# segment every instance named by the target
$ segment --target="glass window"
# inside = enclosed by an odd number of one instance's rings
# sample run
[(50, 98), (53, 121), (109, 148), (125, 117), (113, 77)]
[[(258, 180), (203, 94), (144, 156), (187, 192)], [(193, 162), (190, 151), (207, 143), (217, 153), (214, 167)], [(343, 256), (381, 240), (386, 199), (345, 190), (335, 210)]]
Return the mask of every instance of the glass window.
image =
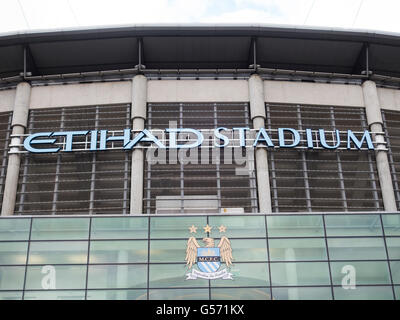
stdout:
[(271, 300), (271, 295), (270, 288), (231, 288), (227, 289), (223, 288), (211, 288), (211, 299), (214, 300)]
[(26, 242), (0, 242), (0, 264), (4, 265), (25, 264), (26, 262), (27, 253), (27, 249), (28, 243)]
[[(266, 239), (230, 239), (232, 251), (233, 259), (234, 262), (259, 261), (267, 261), (268, 259), (267, 254)], [(220, 239), (216, 239), (217, 242)]]
[[(251, 286), (269, 286), (269, 278), (268, 267), (267, 263), (234, 263), (227, 271), (232, 274), (233, 280), (227, 279), (219, 279), (211, 281), (211, 287), (228, 287)], [(221, 267), (220, 270), (224, 270)]]
[(147, 300), (147, 290), (139, 289), (134, 289), (132, 290), (88, 290), (87, 293), (87, 300)]
[(97, 217), (92, 219), (91, 232), (91, 239), (148, 239), (148, 218), (138, 217), (120, 217), (116, 218), (112, 217), (111, 218), (105, 217)]
[[(265, 224), (265, 216), (209, 216), (209, 225), (213, 227), (212, 231), (210, 236), (217, 238), (221, 238), (221, 235), (225, 235), (229, 238), (236, 238), (234, 237), (244, 238), (248, 237), (253, 238), (262, 237), (266, 237)], [(221, 234), (219, 230), (220, 225), (226, 227), (226, 232)]]
[(197, 278), (199, 279), (193, 280), (187, 280), (187, 274), (192, 272), (188, 270), (184, 262), (179, 264), (156, 264), (150, 265), (149, 284), (149, 288), (163, 288), (186, 287), (194, 287), (192, 286), (201, 287), (208, 287), (208, 280)]
[(382, 231), (380, 219), (379, 215), (357, 215), (353, 214), (351, 215), (326, 215), (325, 220), (326, 230), (327, 236), (382, 236)]
[(267, 228), (269, 237), (317, 237), (324, 236), (324, 233), (322, 216), (318, 215), (303, 216), (295, 215), (288, 215), (286, 216), (267, 216)]
[(94, 289), (111, 288), (147, 288), (147, 265), (89, 265), (88, 288)]
[(329, 250), (330, 260), (378, 260), (387, 259), (385, 247), (383, 238), (338, 238), (336, 239), (328, 239), (328, 244)]
[(29, 259), (29, 264), (87, 264), (88, 241), (58, 241), (56, 242), (31, 242), (30, 246)]
[(209, 289), (193, 289), (187, 288), (189, 289), (153, 289), (149, 290), (149, 300), (209, 300)]
[(341, 287), (334, 287), (334, 295), (336, 300), (393, 300), (393, 292), (391, 286), (357, 286), (356, 289), (345, 289)]
[[(150, 262), (185, 262), (186, 250), (187, 244), (187, 240), (152, 240), (150, 243)], [(199, 245), (202, 245), (202, 240), (198, 238), (197, 240)]]
[(86, 282), (86, 266), (78, 266), (74, 265), (62, 266), (56, 266), (46, 265), (44, 266), (28, 266), (26, 278), (26, 289), (38, 290), (59, 289), (84, 289)]
[(296, 263), (271, 263), (271, 268), (272, 286), (282, 286), (325, 285), (330, 285), (330, 279), (329, 274), (328, 263), (316, 262), (300, 262)]
[(400, 286), (394, 286), (395, 295), (395, 299), (398, 300), (400, 300)]
[(272, 288), (272, 295), (274, 300), (332, 300), (332, 294), (331, 287), (293, 287), (291, 288)]
[(400, 215), (398, 214), (390, 215), (382, 214), (382, 219), (386, 236), (400, 236)]
[(327, 260), (327, 255), (326, 250), (325, 239), (311, 238), (307, 239), (269, 239), (270, 257), (271, 261), (298, 261), (321, 260)]
[(390, 264), (391, 272), (394, 285), (395, 284), (400, 284), (400, 261), (391, 261)]
[(18, 218), (2, 218), (0, 221), (0, 241), (15, 240), (28, 240), (29, 238), (30, 225), (31, 219), (25, 218), (24, 219)]
[(26, 291), (24, 295), (24, 300), (84, 300), (85, 298), (85, 291), (77, 290), (69, 291), (49, 290), (47, 291)]
[[(163, 238), (184, 238), (186, 239), (193, 235), (201, 234), (199, 236), (203, 238), (204, 232), (203, 228), (207, 225), (206, 217), (192, 216), (194, 217), (151, 217), (150, 224), (151, 231), (150, 236), (152, 239)], [(189, 228), (192, 226), (197, 227), (197, 233), (190, 233)]]
[(20, 266), (3, 266), (1, 267), (0, 268), (0, 290), (22, 290), (23, 288), (25, 272), (25, 265), (24, 267)]
[(331, 262), (331, 268), (333, 283), (335, 285), (342, 285), (342, 283), (348, 284), (349, 277), (353, 276), (355, 271), (355, 285), (382, 284), (390, 284), (390, 279), (388, 267), (388, 263), (386, 261), (378, 262), (367, 262), (348, 261), (344, 262)]
[(22, 298), (22, 291), (2, 291), (4, 292), (0, 292), (0, 300), (21, 300)]
[(76, 240), (80, 239), (87, 240), (89, 233), (89, 218), (33, 218), (32, 227), (32, 231), (31, 240)]
[(92, 241), (90, 245), (90, 263), (130, 263), (147, 262), (148, 256), (148, 240), (135, 240), (131, 241), (127, 240), (120, 241), (116, 240), (110, 241)]

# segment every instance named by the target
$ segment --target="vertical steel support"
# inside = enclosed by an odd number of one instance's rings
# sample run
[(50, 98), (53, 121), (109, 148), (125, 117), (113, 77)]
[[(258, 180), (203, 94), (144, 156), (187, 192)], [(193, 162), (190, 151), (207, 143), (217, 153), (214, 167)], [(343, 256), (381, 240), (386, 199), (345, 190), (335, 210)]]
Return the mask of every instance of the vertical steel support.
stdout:
[[(277, 181), (275, 164), (274, 151), (269, 154), (271, 161), (271, 172), (272, 188), (274, 207), (274, 212), (278, 212), (279, 210), (278, 192), (277, 187)], [(270, 107), (267, 103), (266, 107), (267, 125), (268, 130), (272, 129), (271, 117), (270, 112)]]
[[(21, 182), (20, 196), (18, 210), (18, 214), (23, 214), (24, 209), (25, 195), (26, 190), (27, 178), (29, 164), (29, 160), (27, 156), (24, 157), (22, 183)], [(34, 118), (34, 114), (32, 113), (29, 118), (30, 119), (28, 127), (28, 134), (31, 134), (33, 129)]]
[[(61, 153), (58, 153), (57, 156), (56, 168), (54, 186), (53, 193), (52, 208), (51, 215), (55, 215), (57, 210), (57, 206), (59, 190), (59, 177), (61, 165), (61, 162), (62, 158)], [(61, 116), (60, 131), (64, 131), (65, 114), (65, 110), (63, 107), (61, 111)]]
[[(128, 214), (127, 210), (129, 197), (128, 192), (129, 188), (128, 187), (129, 177), (128, 179), (129, 171), (129, 156), (128, 152), (124, 152), (124, 181), (123, 186), (124, 190), (123, 195), (123, 214)], [(128, 128), (130, 125), (130, 107), (128, 104), (126, 107), (126, 127)]]
[[(342, 205), (344, 209), (345, 212), (348, 211), (347, 198), (345, 188), (343, 171), (342, 166), (341, 158), (339, 152), (336, 151), (336, 158), (338, 169), (339, 180), (340, 190), (342, 201)], [(330, 107), (330, 115), (332, 130), (336, 130), (336, 124), (334, 111), (334, 107)]]
[(26, 46), (24, 46), (23, 55), (23, 75), (24, 81), (27, 75), (27, 50)]
[[(184, 199), (185, 195), (184, 188), (184, 165), (182, 160), (180, 159), (179, 154), (179, 150), (177, 150), (177, 161), (179, 161), (180, 165), (180, 213), (183, 214), (184, 212)], [(179, 105), (179, 128), (183, 128), (183, 105), (181, 102)]]
[(145, 65), (143, 65), (143, 40), (144, 39), (140, 38), (138, 40), (138, 63), (137, 68), (140, 74), (141, 72), (142, 74), (143, 69), (145, 69)]
[[(301, 154), (302, 167), (303, 171), (304, 183), (305, 192), (306, 200), (307, 211), (311, 213), (312, 209), (311, 195), (309, 182), (308, 169), (307, 165), (306, 152), (302, 150), (298, 152), (302, 153)], [(301, 132), (303, 129), (301, 114), (301, 110), (300, 105), (297, 105), (296, 111), (297, 115), (298, 128)]]
[[(95, 151), (92, 155), (91, 168), (90, 189), (89, 211), (89, 214), (92, 215), (94, 211), (95, 192), (96, 172), (96, 163), (97, 157)], [(96, 106), (95, 113), (95, 130), (98, 130), (99, 124), (99, 106)]]
[[(217, 188), (218, 208), (218, 213), (221, 213), (222, 204), (221, 185), (221, 174), (220, 169), (221, 171), (220, 165), (220, 161), (217, 161), (216, 164), (216, 180)], [(218, 126), (218, 120), (217, 105), (215, 102), (213, 105), (214, 128), (217, 128)]]
[(257, 63), (257, 39), (255, 38), (253, 38), (253, 66), (255, 73), (257, 70), (257, 66), (258, 68)]
[[(148, 161), (147, 164), (147, 172), (146, 199), (146, 204), (147, 208), (146, 213), (149, 214), (151, 213), (151, 179), (152, 175), (151, 166), (151, 161)], [(152, 105), (150, 102), (148, 105), (148, 110), (149, 116), (147, 126), (147, 127), (150, 131), (152, 128)]]
[[(380, 205), (379, 204), (379, 198), (377, 190), (377, 186), (375, 174), (374, 172), (373, 161), (370, 153), (367, 154), (367, 155), (369, 170), (370, 180), (371, 178), (371, 183), (373, 191), (373, 196), (375, 208), (377, 210), (379, 210)], [(364, 130), (368, 130), (368, 126), (365, 117), (364, 113), (361, 114), (362, 125)]]
[[(253, 213), (258, 213), (257, 192), (256, 179), (255, 174), (255, 170), (254, 166), (255, 166), (254, 152), (250, 151), (246, 148), (246, 161), (248, 162), (247, 166), (249, 169), (248, 173), (249, 175), (250, 196), (251, 198), (251, 212)], [(249, 112), (248, 107), (249, 109), (248, 103), (244, 104), (245, 121), (246, 127), (250, 127), (249, 124)]]
[(370, 76), (369, 63), (369, 44), (366, 44), (365, 48), (366, 52), (365, 51), (366, 55), (366, 73), (368, 80)]

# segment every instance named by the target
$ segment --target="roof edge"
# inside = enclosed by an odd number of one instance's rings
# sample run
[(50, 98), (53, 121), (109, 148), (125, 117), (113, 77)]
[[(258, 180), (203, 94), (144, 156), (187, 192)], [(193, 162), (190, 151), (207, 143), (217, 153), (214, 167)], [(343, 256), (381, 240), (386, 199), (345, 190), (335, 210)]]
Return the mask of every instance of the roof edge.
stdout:
[(263, 37), (264, 36), (278, 36), (306, 38), (314, 39), (317, 38), (326, 38), (332, 40), (374, 42), (400, 45), (400, 33), (373, 30), (363, 29), (353, 29), (307, 26), (272, 24), (207, 24), (203, 23), (191, 24), (147, 24), (117, 25), (77, 27), (58, 29), (26, 30), (15, 32), (0, 33), (0, 46), (20, 44), (25, 43), (50, 41), (89, 39), (120, 37), (173, 36), (243, 36)]

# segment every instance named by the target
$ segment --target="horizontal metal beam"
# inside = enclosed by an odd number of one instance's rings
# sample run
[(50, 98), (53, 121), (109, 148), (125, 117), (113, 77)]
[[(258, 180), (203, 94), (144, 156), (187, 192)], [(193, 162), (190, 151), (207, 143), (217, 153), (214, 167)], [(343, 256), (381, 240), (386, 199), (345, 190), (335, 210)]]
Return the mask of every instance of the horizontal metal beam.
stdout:
[[(132, 77), (140, 72), (138, 68), (127, 69), (73, 73), (35, 76), (27, 76), (25, 80), (31, 81), (33, 86), (37, 82), (41, 82), (54, 81), (59, 82), (68, 81), (68, 83), (90, 82), (97, 81), (101, 82), (114, 81), (119, 77), (117, 80), (131, 80)], [(224, 77), (228, 78), (243, 77), (249, 77), (254, 71), (254, 69), (145, 69), (141, 72), (149, 77), (196, 77), (200, 79), (203, 77)], [(362, 81), (367, 79), (368, 75), (352, 74), (318, 72), (293, 70), (264, 68), (258, 68), (257, 71), (261, 76), (278, 76), (297, 77), (296, 81), (303, 79), (309, 81), (322, 79), (328, 81), (341, 80), (345, 79), (357, 81)], [(370, 79), (377, 82), (378, 86), (387, 87), (400, 87), (400, 77), (387, 76), (374, 73), (370, 75)], [(15, 87), (19, 82), (23, 81), (23, 77), (19, 75), (5, 78), (0, 78), (0, 88), (5, 89)]]

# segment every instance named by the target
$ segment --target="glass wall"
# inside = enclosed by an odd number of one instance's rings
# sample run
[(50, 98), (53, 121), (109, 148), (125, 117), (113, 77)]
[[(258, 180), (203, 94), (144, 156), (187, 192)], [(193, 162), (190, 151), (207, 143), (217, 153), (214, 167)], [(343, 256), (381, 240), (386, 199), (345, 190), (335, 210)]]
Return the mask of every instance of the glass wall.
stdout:
[[(277, 215), (131, 216), (55, 217), (13, 217), (0, 219), (0, 299), (194, 299), (278, 299), (400, 299), (400, 217), (396, 214), (328, 214), (324, 215), (304, 214), (281, 215)], [(221, 248), (219, 266), (215, 272), (202, 272), (198, 259), (190, 269), (185, 261), (190, 243), (197, 243), (199, 247), (205, 247), (204, 237), (213, 239), (212, 248)], [(228, 238), (234, 264), (227, 266), (221, 243), (226, 241), (224, 237)], [(196, 256), (205, 256), (199, 250)]]
[[(21, 215), (56, 214), (112, 214), (129, 213), (130, 167), (130, 152), (116, 151), (98, 152), (81, 152), (40, 154), (26, 153), (22, 155), (20, 170), (15, 214)], [(112, 106), (100, 106), (29, 110), (28, 133), (60, 131), (89, 130), (120, 130), (131, 127), (130, 122), (130, 105), (116, 105)]]
[[(360, 151), (308, 149), (305, 145), (304, 149), (284, 149), (268, 150), (272, 205), (274, 212), (319, 212), (328, 211), (332, 212), (341, 211), (376, 211), (383, 210), (383, 205), (374, 151), (364, 150)], [(365, 108), (266, 104), (267, 128), (271, 130), (279, 128), (296, 128), (300, 130), (310, 129), (314, 130), (323, 129), (328, 131), (339, 130), (342, 134), (348, 130), (363, 132), (368, 129)], [(334, 145), (336, 141), (332, 142), (328, 145)]]

